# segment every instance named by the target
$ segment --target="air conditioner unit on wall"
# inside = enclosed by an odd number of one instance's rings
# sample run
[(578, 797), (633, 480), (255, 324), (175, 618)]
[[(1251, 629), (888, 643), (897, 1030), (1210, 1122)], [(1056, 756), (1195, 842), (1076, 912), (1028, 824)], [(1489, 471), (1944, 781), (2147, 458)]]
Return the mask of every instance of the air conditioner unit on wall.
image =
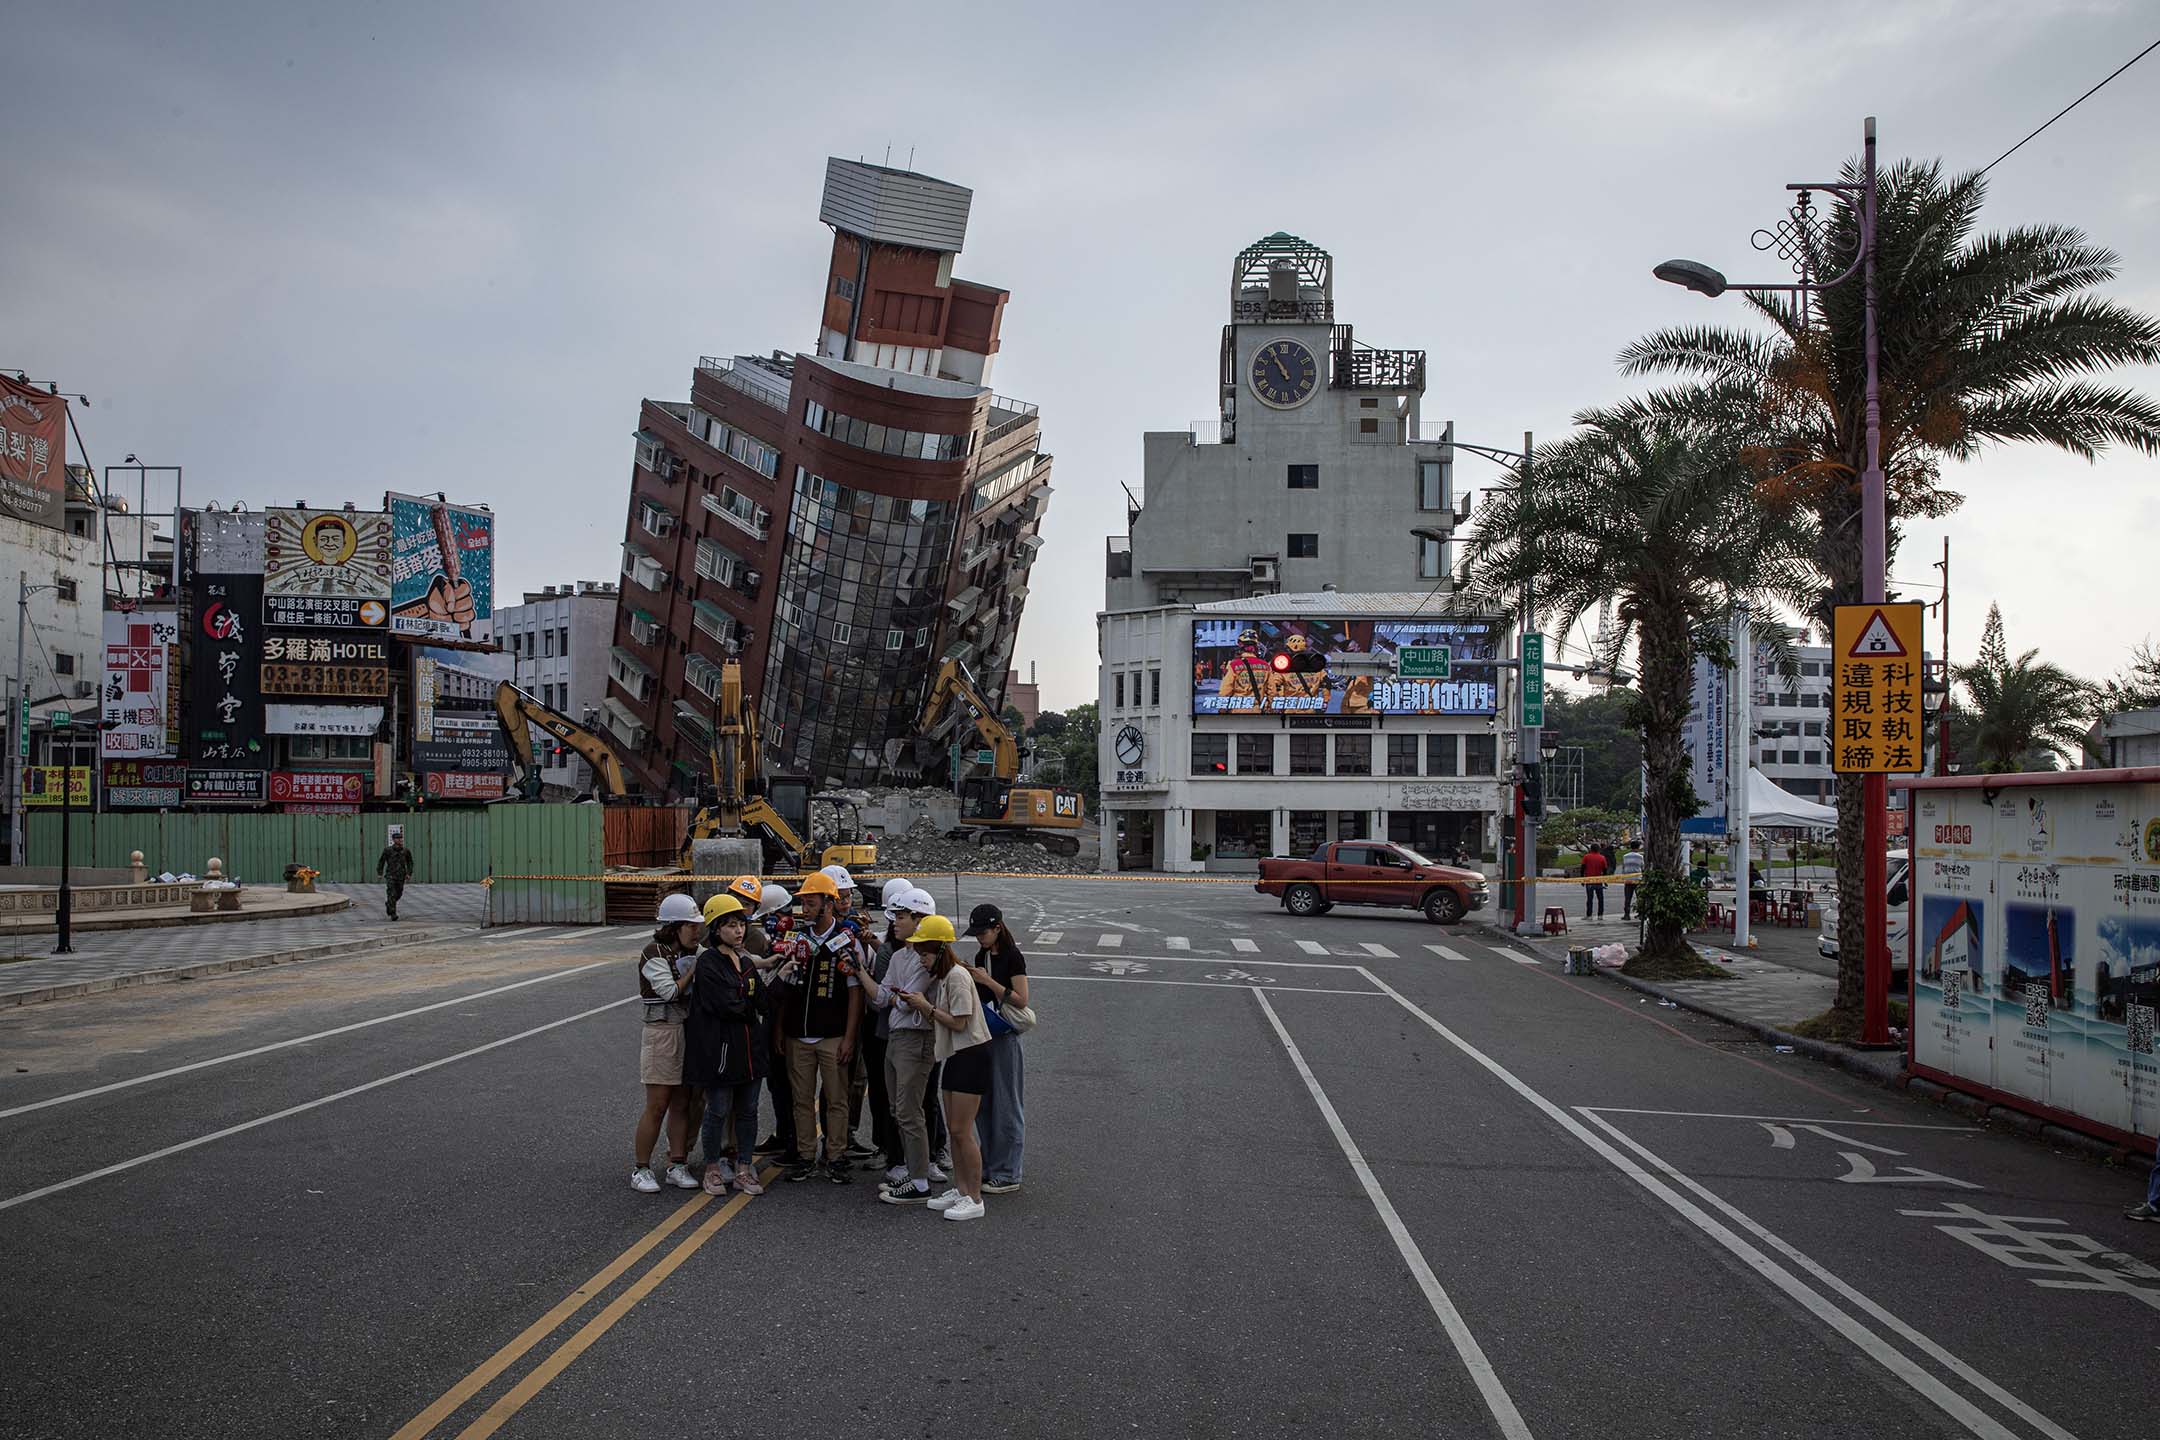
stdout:
[(1273, 582), (1277, 579), (1278, 562), (1275, 557), (1265, 557), (1255, 556), (1250, 559), (1250, 575), (1253, 580)]

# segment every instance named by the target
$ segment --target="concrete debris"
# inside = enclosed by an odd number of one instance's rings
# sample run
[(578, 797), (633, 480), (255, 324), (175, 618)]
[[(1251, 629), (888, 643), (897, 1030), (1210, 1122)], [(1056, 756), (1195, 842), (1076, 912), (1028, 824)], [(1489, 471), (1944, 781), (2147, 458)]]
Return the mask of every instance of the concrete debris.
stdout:
[(1100, 868), (1093, 830), (1080, 834), (1081, 853), (1069, 857), (1053, 854), (1038, 842), (996, 837), (979, 846), (970, 841), (949, 838), (938, 824), (923, 816), (901, 833), (889, 833), (878, 838), (879, 870), (918, 878), (924, 874), (978, 872), (1009, 874), (1097, 874)]

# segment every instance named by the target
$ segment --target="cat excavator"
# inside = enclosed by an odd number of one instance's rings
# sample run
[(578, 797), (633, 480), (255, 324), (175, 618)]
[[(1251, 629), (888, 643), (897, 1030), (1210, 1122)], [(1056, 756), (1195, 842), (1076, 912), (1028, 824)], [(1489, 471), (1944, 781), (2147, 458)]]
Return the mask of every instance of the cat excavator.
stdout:
[(964, 708), (989, 757), (990, 773), (959, 778), (960, 823), (948, 833), (950, 838), (967, 839), (979, 845), (1000, 840), (1034, 842), (1059, 855), (1077, 855), (1080, 847), (1077, 833), (1084, 821), (1083, 797), (1074, 789), (1020, 783), (1020, 753), (1017, 739), (982, 694), (963, 663), (949, 658), (940, 667), (913, 728), (919, 737), (932, 740), (944, 734), (949, 710), (957, 703)]
[(630, 790), (625, 770), (613, 748), (603, 738), (552, 709), (506, 680), (497, 686), (493, 706), (520, 769), (506, 787), (524, 801), (539, 801), (542, 785), (541, 768), (536, 764), (529, 727), (536, 727), (556, 737), (586, 761), (593, 774), (594, 795), (606, 802), (628, 799)]

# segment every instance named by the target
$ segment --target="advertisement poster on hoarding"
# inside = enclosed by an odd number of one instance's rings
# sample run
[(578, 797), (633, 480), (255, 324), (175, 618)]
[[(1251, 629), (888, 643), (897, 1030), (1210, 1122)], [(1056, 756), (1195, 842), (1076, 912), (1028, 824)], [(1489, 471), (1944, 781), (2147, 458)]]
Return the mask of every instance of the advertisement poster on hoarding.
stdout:
[(492, 800), (502, 798), (506, 792), (506, 778), (500, 773), (478, 773), (455, 771), (430, 771), (423, 774), (423, 789), (428, 798), (446, 800)]
[(104, 667), (100, 709), (102, 758), (170, 758), (168, 724), (170, 661), (178, 636), (177, 612), (170, 610), (139, 610), (131, 613), (107, 612), (103, 617)]
[(265, 763), (262, 698), (259, 684), (261, 577), (255, 574), (199, 573), (192, 578), (190, 592), (185, 723), (186, 757), (192, 765), (235, 768), (261, 768)]
[(103, 764), (103, 784), (105, 803), (108, 809), (159, 809), (175, 807), (180, 804), (185, 781), (185, 766), (174, 760), (108, 759)]
[(265, 513), (263, 622), (271, 626), (325, 628), (382, 628), (387, 621), (392, 591), (392, 533), (390, 516), (376, 512), (326, 512), (272, 508)]
[(415, 771), (506, 773), (511, 762), (508, 740), (492, 707), (498, 684), (509, 678), (514, 661), (510, 655), (417, 647), (414, 656), (414, 726), (411, 762)]
[(388, 640), (376, 638), (271, 633), (264, 642), (261, 684), (264, 695), (382, 698), (388, 695)]
[(1724, 667), (1705, 655), (1695, 657), (1689, 713), (1683, 733), (1690, 781), (1701, 808), (1697, 814), (1683, 821), (1680, 828), (1684, 835), (1723, 837), (1727, 832), (1729, 774), (1727, 753), (1729, 674)]
[(65, 499), (67, 403), (62, 397), (0, 374), (0, 512), (55, 530), (65, 528)]
[(63, 804), (61, 787), (65, 773), (69, 794), (66, 804), (87, 809), (91, 801), (92, 789), (91, 783), (92, 767), (86, 764), (67, 766), (28, 766), (23, 770), (24, 804), (30, 807), (59, 807)]
[(186, 771), (185, 798), (189, 806), (227, 804), (256, 805), (265, 802), (267, 772), (262, 769), (219, 768), (191, 766)]
[[(1483, 617), (1395, 620), (1194, 617), (1193, 648), (1194, 714), (1493, 715), (1499, 704), (1497, 659), (1504, 636), (1504, 623)], [(1406, 647), (1439, 647), (1450, 652), (1446, 678), (1409, 678), (1397, 674), (1397, 654)]]
[(484, 640), (492, 617), (494, 518), (490, 512), (412, 496), (389, 494), (385, 497), (392, 533), (391, 630), (397, 634), (452, 643)]
[(357, 772), (322, 772), (274, 770), (269, 774), (268, 797), (272, 803), (344, 806), (357, 806), (365, 797), (365, 778)]

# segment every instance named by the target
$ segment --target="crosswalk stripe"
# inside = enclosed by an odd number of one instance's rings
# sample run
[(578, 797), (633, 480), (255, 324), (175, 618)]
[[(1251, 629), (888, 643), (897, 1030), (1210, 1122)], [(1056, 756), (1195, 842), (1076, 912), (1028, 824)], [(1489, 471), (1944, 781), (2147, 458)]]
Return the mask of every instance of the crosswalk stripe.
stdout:
[(1035, 934), (1034, 939), (1042, 944), (1054, 945), (1062, 941), (1062, 931), (1042, 931)]
[(1320, 942), (1309, 940), (1298, 940), (1296, 945), (1307, 954), (1320, 955), (1325, 955), (1329, 953), (1326, 946)]
[(1189, 937), (1177, 936), (1171, 936), (1166, 939), (1167, 947), (1174, 951), (1182, 951), (1191, 949)]
[(1468, 964), (1470, 958), (1446, 946), (1435, 944), (1427, 944), (1425, 948), (1434, 953), (1444, 958)]
[(1380, 958), (1397, 958), (1395, 952), (1385, 945), (1377, 942), (1362, 942), (1362, 948), (1370, 955)]
[(543, 926), (528, 926), (512, 929), (490, 931), (486, 938), (491, 941), (506, 940), (537, 933), (553, 927)]
[(1253, 953), (1258, 951), (1259, 947), (1256, 942), (1245, 938), (1233, 938), (1230, 942), (1234, 950), (1246, 953)]
[(1539, 965), (1539, 960), (1534, 956), (1521, 954), (1498, 946), (1486, 946), (1494, 953), (1505, 959), (1518, 963), (1533, 966)]
[(1120, 933), (1113, 933), (1100, 934), (1097, 942), (1098, 948), (1121, 948), (1125, 937)]

